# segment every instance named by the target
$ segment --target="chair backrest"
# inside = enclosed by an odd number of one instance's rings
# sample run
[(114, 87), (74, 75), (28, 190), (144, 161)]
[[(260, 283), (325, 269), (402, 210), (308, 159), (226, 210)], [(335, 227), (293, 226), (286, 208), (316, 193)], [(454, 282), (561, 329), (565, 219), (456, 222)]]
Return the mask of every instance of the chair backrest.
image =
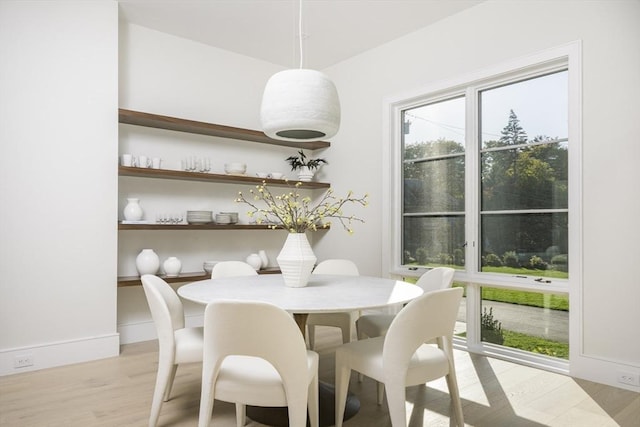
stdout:
[(174, 332), (175, 330), (184, 328), (184, 311), (182, 303), (180, 299), (176, 293), (166, 281), (154, 275), (146, 274), (141, 277), (143, 287), (151, 313), (153, 320), (157, 330), (158, 338), (160, 343), (174, 340)]
[(307, 396), (308, 381), (307, 352), (305, 341), (296, 322), (286, 311), (272, 304), (254, 301), (228, 301), (220, 300), (207, 305), (204, 316), (204, 361), (203, 372), (214, 372), (211, 381), (215, 382), (222, 362), (227, 356), (240, 355), (262, 358), (272, 364), (282, 378), (288, 402), (294, 401), (301, 396)]
[(254, 268), (247, 263), (240, 261), (223, 261), (216, 263), (212, 269), (211, 276), (212, 279), (226, 277), (249, 276), (253, 276), (258, 274)]
[(419, 286), (426, 292), (430, 292), (436, 290), (449, 288), (452, 286), (455, 269), (444, 267), (438, 267), (427, 271), (420, 277), (416, 283)]
[(437, 290), (425, 293), (408, 303), (394, 318), (385, 337), (383, 349), (383, 365), (385, 369), (385, 374), (395, 375), (399, 372), (406, 372), (406, 368), (411, 357), (419, 346), (436, 338), (445, 337), (450, 345), (464, 288), (457, 287), (446, 289)]
[(359, 271), (357, 265), (352, 261), (345, 259), (329, 259), (321, 262), (316, 266), (312, 273), (313, 274), (324, 274), (328, 275), (332, 274), (341, 275), (348, 275), (359, 276)]

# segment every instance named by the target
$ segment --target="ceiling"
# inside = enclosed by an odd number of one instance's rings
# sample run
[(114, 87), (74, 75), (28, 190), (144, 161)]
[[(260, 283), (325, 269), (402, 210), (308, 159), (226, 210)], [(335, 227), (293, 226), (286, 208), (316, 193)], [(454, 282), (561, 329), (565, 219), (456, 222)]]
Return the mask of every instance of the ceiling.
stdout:
[[(298, 16), (298, 0), (168, 0), (163, 1), (145, 0), (119, 0), (121, 15), (128, 22), (290, 68), (299, 67)], [(478, 4), (483, 0), (304, 0), (302, 4), (304, 68), (323, 69)]]

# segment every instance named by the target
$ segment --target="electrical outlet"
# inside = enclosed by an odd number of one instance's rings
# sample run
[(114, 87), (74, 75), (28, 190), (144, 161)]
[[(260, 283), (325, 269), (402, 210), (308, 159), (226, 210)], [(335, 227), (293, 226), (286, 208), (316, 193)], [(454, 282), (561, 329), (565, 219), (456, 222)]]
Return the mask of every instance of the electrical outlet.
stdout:
[(33, 354), (23, 354), (25, 355), (21, 355), (15, 356), (14, 363), (14, 368), (22, 368), (32, 366), (34, 365), (34, 361)]
[(624, 372), (620, 371), (619, 370), (617, 379), (619, 383), (640, 387), (640, 374), (633, 373), (629, 372)]

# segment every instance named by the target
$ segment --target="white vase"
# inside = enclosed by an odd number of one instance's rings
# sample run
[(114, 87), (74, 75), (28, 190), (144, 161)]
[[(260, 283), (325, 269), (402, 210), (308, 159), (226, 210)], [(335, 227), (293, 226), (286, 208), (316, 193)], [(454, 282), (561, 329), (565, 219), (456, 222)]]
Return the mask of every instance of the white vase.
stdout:
[(276, 259), (281, 270), (285, 285), (291, 287), (302, 287), (306, 286), (314, 266), (317, 259), (312, 250), (305, 233), (289, 233), (282, 249)]
[(265, 250), (259, 250), (258, 255), (260, 256), (261, 260), (261, 268), (265, 268), (268, 266), (269, 262), (269, 260)]
[(182, 267), (181, 262), (177, 257), (170, 257), (164, 261), (163, 266), (164, 272), (167, 277), (177, 277), (181, 271)]
[(246, 263), (250, 265), (257, 271), (261, 268), (262, 262), (262, 261), (259, 255), (255, 253), (251, 253), (246, 259)]
[(310, 182), (313, 178), (315, 172), (306, 166), (304, 166), (299, 169), (298, 176), (298, 180), (304, 182)]
[(128, 198), (127, 201), (128, 202), (124, 209), (124, 212), (123, 212), (125, 220), (130, 221), (138, 221), (142, 220), (143, 216), (143, 211), (139, 203), (139, 199), (135, 198)]
[(157, 254), (151, 249), (143, 249), (136, 258), (136, 267), (140, 276), (147, 274), (157, 274), (160, 264), (159, 258)]

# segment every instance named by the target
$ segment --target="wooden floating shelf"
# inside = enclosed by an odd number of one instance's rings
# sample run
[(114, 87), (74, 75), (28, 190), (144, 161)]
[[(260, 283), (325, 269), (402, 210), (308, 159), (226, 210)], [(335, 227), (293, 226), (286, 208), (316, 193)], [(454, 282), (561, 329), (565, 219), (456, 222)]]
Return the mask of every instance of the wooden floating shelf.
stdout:
[[(201, 224), (190, 224), (186, 223), (180, 224), (158, 224), (154, 223), (142, 224), (128, 224), (118, 223), (118, 229), (121, 230), (183, 230), (216, 230), (220, 231), (225, 230), (273, 230), (270, 225), (264, 224), (217, 224), (213, 223)], [(330, 226), (319, 228), (316, 231), (330, 230)], [(284, 230), (282, 227), (278, 227), (274, 230)]]
[[(143, 168), (119, 166), (119, 175), (122, 176), (146, 178), (166, 179), (190, 181), (211, 182), (224, 183), (247, 184), (255, 185), (260, 184), (264, 181), (268, 186), (289, 187), (294, 187), (298, 181), (291, 181), (287, 180), (262, 178), (238, 175), (232, 175), (192, 172), (175, 170)], [(329, 188), (331, 184), (322, 182), (302, 182), (300, 188), (305, 189), (316, 189)]]
[(155, 128), (218, 137), (234, 139), (297, 148), (302, 148), (312, 150), (326, 148), (330, 146), (330, 142), (324, 141), (298, 142), (276, 140), (269, 137), (260, 131), (196, 121), (166, 116), (123, 109), (119, 109), (119, 123)]
[[(176, 277), (168, 277), (164, 275), (157, 275), (169, 283), (176, 283), (189, 282), (210, 279), (210, 274), (204, 271), (198, 272), (182, 273)], [(118, 287), (141, 286), (141, 281), (139, 276), (122, 276), (117, 279)], [(280, 268), (273, 267), (259, 270), (257, 274), (281, 274)]]

